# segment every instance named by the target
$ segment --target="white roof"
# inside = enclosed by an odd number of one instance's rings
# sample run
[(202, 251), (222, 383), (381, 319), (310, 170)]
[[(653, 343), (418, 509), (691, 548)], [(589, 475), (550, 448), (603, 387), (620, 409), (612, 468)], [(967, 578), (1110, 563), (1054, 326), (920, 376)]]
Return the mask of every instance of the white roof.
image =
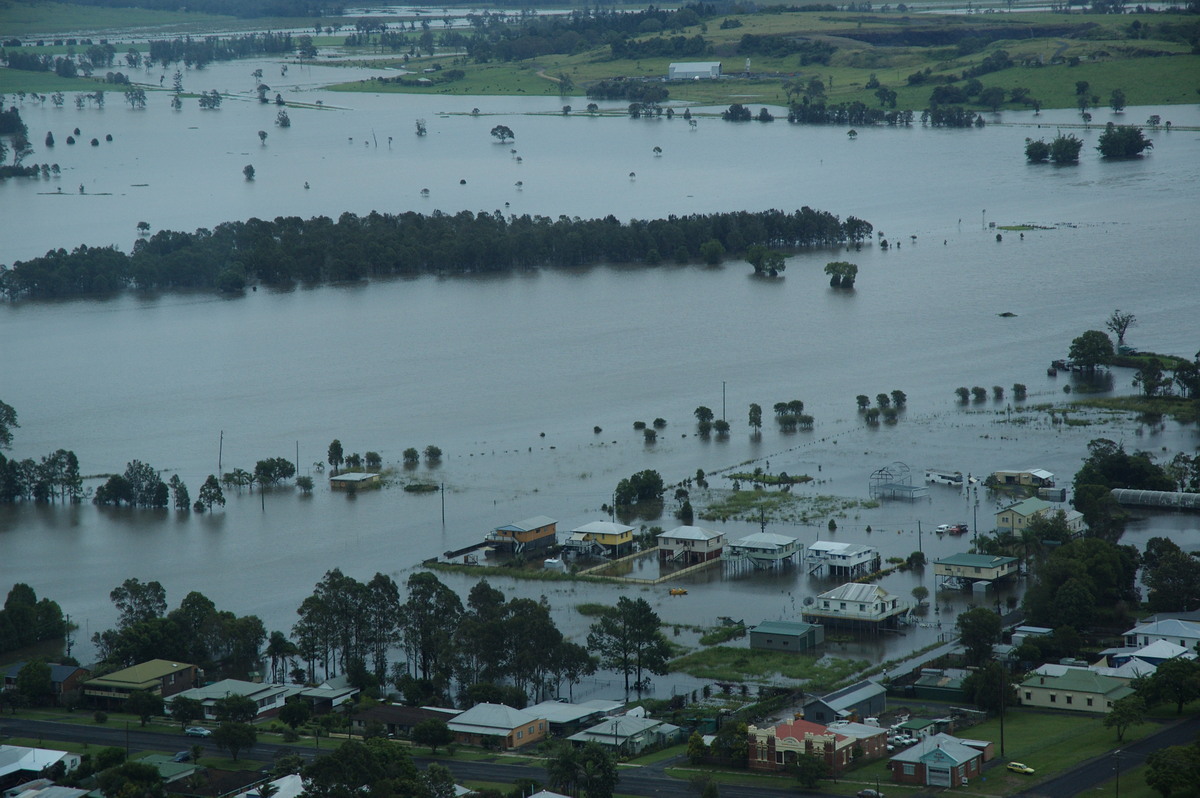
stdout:
[(613, 745), (636, 736), (648, 730), (661, 727), (665, 730), (671, 730), (676, 728), (659, 720), (626, 715), (617, 717), (607, 718), (600, 723), (567, 738), (572, 741), (579, 742), (595, 741)]
[(380, 478), (380, 474), (372, 472), (352, 472), (350, 473), (344, 473), (329, 477), (330, 481), (351, 482), (362, 482)]
[[(1163, 640), (1157, 640), (1134, 652), (1133, 656), (1145, 659), (1171, 659), (1177, 657), (1193, 658), (1195, 656), (1191, 649)], [(1193, 657), (1188, 657), (1189, 653)]]
[(1054, 475), (1050, 472), (1043, 469), (1028, 469), (1029, 474), (1040, 479), (1053, 479)]
[(557, 523), (557, 520), (544, 515), (538, 515), (518, 522), (512, 526), (520, 528), (526, 531), (530, 531), (539, 528)]
[(1157, 636), (1173, 638), (1200, 638), (1200, 624), (1177, 619), (1166, 619), (1140, 625), (1125, 632), (1125, 636)]
[(180, 696), (201, 701), (225, 698), (229, 696), (237, 696), (250, 697), (259, 701), (271, 693), (290, 692), (288, 688), (280, 685), (264, 684), (232, 679), (225, 679), (206, 686), (189, 689), (167, 699), (168, 703), (175, 698)]
[(795, 545), (799, 539), (792, 537), (773, 533), (761, 532), (752, 534), (733, 542), (732, 546), (752, 548), (783, 548)]
[[(297, 774), (290, 774), (268, 782), (278, 788), (273, 798), (296, 798), (305, 791), (301, 776)], [(259, 786), (257, 786), (249, 790), (240, 793), (234, 798), (260, 798)]]
[(572, 723), (593, 715), (602, 714), (603, 710), (596, 707), (557, 701), (545, 701), (541, 703), (525, 708), (526, 712), (531, 713), (552, 723)]
[(846, 583), (838, 587), (821, 594), (816, 598), (824, 600), (852, 601), (857, 602), (870, 602), (878, 600), (887, 600), (892, 597), (886, 590), (874, 584)]
[(874, 548), (866, 545), (850, 543), (830, 541), (817, 541), (809, 545), (809, 550), (815, 552), (831, 554), (838, 554), (846, 556), (851, 556), (875, 552)]
[(660, 535), (660, 538), (664, 537), (683, 540), (707, 541), (717, 538), (723, 537), (723, 533), (696, 526), (683, 525), (675, 528)]
[(0, 745), (0, 778), (16, 772), (23, 771), (38, 773), (60, 761), (65, 761), (68, 771), (79, 765), (80, 759), (78, 755), (59, 750), (7, 745)]
[(594, 521), (572, 530), (573, 533), (615, 535), (620, 535), (634, 530), (634, 527), (616, 523), (603, 521)]

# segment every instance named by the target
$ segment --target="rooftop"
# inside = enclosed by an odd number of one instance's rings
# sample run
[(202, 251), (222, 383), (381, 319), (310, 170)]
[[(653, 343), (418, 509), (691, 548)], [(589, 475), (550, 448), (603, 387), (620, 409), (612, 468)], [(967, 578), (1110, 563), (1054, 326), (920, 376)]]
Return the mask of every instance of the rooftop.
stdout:
[(995, 568), (1018, 562), (1017, 558), (1009, 556), (999, 556), (979, 554), (958, 553), (950, 556), (936, 560), (934, 565), (944, 565), (981, 568)]
[(155, 659), (99, 677), (88, 680), (87, 684), (101, 686), (138, 686), (157, 681), (175, 672), (182, 672), (195, 666), (166, 660)]
[(1039, 498), (1029, 498), (1001, 510), (1000, 512), (1007, 512), (1011, 511), (1023, 516), (1029, 516), (1049, 509), (1052, 505), (1048, 502)]
[(518, 727), (534, 723), (540, 719), (537, 715), (526, 711), (518, 710), (503, 704), (482, 703), (462, 712), (447, 723), (451, 729), (457, 731), (471, 731), (482, 728), (508, 731)]
[(610, 535), (622, 535), (634, 531), (634, 527), (607, 521), (594, 521), (572, 530), (575, 533)]
[(877, 585), (857, 583), (847, 583), (821, 594), (817, 598), (823, 600), (830, 600), (860, 602), (871, 602), (879, 600), (887, 600), (893, 597), (887, 591)]
[(749, 629), (753, 632), (767, 634), (792, 635), (798, 636), (806, 634), (820, 625), (799, 622), (766, 620)]
[(684, 525), (675, 528), (661, 534), (660, 537), (665, 537), (674, 539), (687, 540), (706, 541), (721, 537), (723, 533), (700, 527)]
[(976, 757), (982, 756), (980, 751), (965, 744), (965, 742), (947, 734), (942, 733), (928, 737), (917, 744), (891, 757), (891, 761), (917, 763), (923, 761), (926, 756), (938, 751), (945, 755), (956, 763), (964, 763)]

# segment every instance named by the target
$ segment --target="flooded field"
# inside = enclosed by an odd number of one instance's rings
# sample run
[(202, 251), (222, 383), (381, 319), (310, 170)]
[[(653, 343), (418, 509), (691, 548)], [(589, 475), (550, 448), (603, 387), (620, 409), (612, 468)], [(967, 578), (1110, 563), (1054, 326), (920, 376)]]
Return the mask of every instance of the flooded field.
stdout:
[[(542, 514), (557, 518), (560, 532), (600, 519), (618, 480), (644, 468), (658, 469), (669, 484), (706, 470), (712, 492), (692, 491), (698, 511), (732, 486), (719, 472), (735, 467), (813, 476), (792, 492), (826, 508), (833, 497), (854, 505), (829, 513), (799, 509), (767, 531), (875, 545), (886, 559), (922, 550), (932, 559), (965, 550), (966, 540), (930, 533), (943, 522), (990, 529), (1000, 498), (936, 485), (919, 502), (869, 502), (870, 474), (895, 461), (984, 475), (1000, 468), (1045, 467), (1067, 485), (1094, 437), (1105, 437), (1167, 456), (1197, 449), (1196, 429), (1100, 413), (1075, 413), (1069, 426), (1030, 406), (1064, 401), (1072, 376), (1047, 377), (1046, 365), (1117, 307), (1138, 315), (1128, 342), (1143, 349), (1190, 356), (1200, 345), (1194, 290), (1193, 210), (1200, 195), (1200, 135), (1156, 131), (1153, 155), (1135, 162), (1103, 163), (1093, 155), (1096, 131), (1084, 131), (1086, 157), (1073, 169), (1027, 166), (1021, 155), (1025, 136), (1053, 136), (1056, 114), (1003, 116), (1043, 128), (993, 125), (979, 131), (867, 130), (850, 142), (842, 130), (702, 120), (694, 133), (684, 123), (561, 115), (558, 99), (454, 98), (335, 94), (312, 88), (328, 78), (289, 69), (292, 128), (275, 128), (276, 107), (250, 101), (252, 62), (237, 62), (187, 76), (188, 87), (241, 90), (218, 111), (169, 111), (165, 94), (135, 112), (113, 95), (105, 109), (23, 108), (32, 137), (113, 133), (112, 144), (56, 146), (51, 157), (65, 170), (60, 181), (8, 181), (0, 186), (3, 263), (78, 244), (132, 246), (137, 221), (185, 231), (247, 217), (440, 210), (634, 217), (806, 205), (867, 219), (903, 247), (796, 253), (779, 281), (754, 280), (746, 263), (730, 261), (718, 268), (613, 266), (484, 277), (434, 278), (257, 292), (236, 298), (178, 294), (0, 306), (0, 397), (21, 414), (12, 456), (39, 457), (60, 447), (75, 450), (86, 474), (118, 473), (133, 458), (182, 477), (194, 493), (206, 474), (294, 455), (319, 484), (314, 494), (230, 495), (225, 511), (203, 515), (79, 506), (0, 506), (0, 582), (27, 581), (80, 621), (80, 643), (116, 620), (106, 593), (128, 576), (162, 581), (173, 605), (191, 589), (206, 593), (223, 608), (260, 615), (269, 629), (289, 630), (300, 602), (326, 570), (335, 566), (362, 580), (381, 570), (402, 581), (425, 559), (474, 543), (495, 526)], [(795, 568), (765, 573), (719, 565), (680, 578), (687, 596), (669, 596), (669, 586), (492, 580), (508, 595), (547, 596), (561, 627), (580, 640), (590, 622), (575, 607), (625, 593), (645, 596), (668, 623), (688, 627), (795, 617), (804, 600), (837, 584)], [(832, 642), (832, 654), (879, 661), (936, 641), (970, 603), (1004, 604), (1019, 584), (998, 595), (939, 594), (926, 616), (902, 634)], [(352, 495), (330, 492), (315, 467), (335, 437), (351, 452), (378, 451), (399, 476), (389, 488)], [(746, 407), (800, 398), (817, 421), (812, 432), (749, 434)], [(868, 428), (856, 411), (855, 396), (897, 390), (910, 397), (898, 425)], [(1196, 517), (1161, 514), (1134, 523), (1126, 540), (1168, 534), (1185, 546), (1200, 546)], [(955, 387), (1028, 385), (1029, 399), (958, 404)], [(830, 290), (822, 266), (845, 258), (861, 268), (855, 292)], [(729, 438), (700, 439), (692, 413), (703, 404), (731, 422)], [(431, 443), (445, 450), (441, 466), (404, 471), (400, 453)], [(930, 568), (887, 576), (881, 586), (902, 597), (934, 580)], [(737, 538), (760, 530), (758, 519), (733, 517), (700, 523)], [(1200, 109), (1128, 109), (1135, 121), (1160, 112), (1180, 125), (1200, 122)], [(632, 425), (658, 417), (669, 422), (652, 445)], [(444, 487), (444, 493), (407, 494), (398, 482), (418, 478)], [(487, 132), (500, 122), (517, 132), (516, 144), (498, 145)], [(998, 234), (991, 224), (1037, 223), (1049, 229)], [(476, 576), (444, 573), (441, 578), (465, 595)], [(1110, 392), (1130, 393), (1131, 373), (1115, 370)], [(429, 136), (414, 136), (414, 119), (427, 119)], [(673, 527), (668, 516), (629, 522)]]

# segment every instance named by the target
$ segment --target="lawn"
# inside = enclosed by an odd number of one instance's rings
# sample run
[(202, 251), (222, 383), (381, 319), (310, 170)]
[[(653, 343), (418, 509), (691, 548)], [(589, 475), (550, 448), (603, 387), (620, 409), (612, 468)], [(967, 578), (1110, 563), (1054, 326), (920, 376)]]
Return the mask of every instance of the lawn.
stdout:
[(672, 661), (669, 666), (672, 671), (680, 671), (701, 679), (739, 683), (752, 680), (767, 680), (778, 674), (785, 678), (809, 682), (809, 687), (816, 689), (839, 682), (868, 667), (868, 662), (825, 657), (821, 659), (784, 652), (754, 650), (725, 646), (716, 646), (688, 654)]
[[(971, 790), (986, 795), (1005, 795), (1014, 794), (1073, 767), (1082, 762), (1142, 738), (1158, 729), (1158, 724), (1149, 723), (1126, 730), (1124, 742), (1117, 744), (1115, 731), (1103, 726), (1101, 716), (1075, 716), (1016, 709), (1011, 709), (1005, 718), (1005, 753), (1001, 756), (999, 741), (1000, 734), (999, 719), (994, 719), (956, 733), (960, 737), (994, 741), (996, 754), (995, 766), (989, 767), (979, 781), (972, 780)], [(871, 783), (878, 777), (880, 784), (890, 782), (890, 773), (882, 759), (846, 775), (846, 779)], [(1006, 771), (1004, 763), (1017, 760), (1035, 768), (1036, 774), (1024, 775)]]

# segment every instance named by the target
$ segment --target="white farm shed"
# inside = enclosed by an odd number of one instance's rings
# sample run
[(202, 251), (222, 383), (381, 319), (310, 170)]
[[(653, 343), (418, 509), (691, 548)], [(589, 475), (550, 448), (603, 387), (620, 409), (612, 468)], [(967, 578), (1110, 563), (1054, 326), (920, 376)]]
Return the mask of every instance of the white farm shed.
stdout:
[(668, 80), (718, 79), (721, 75), (721, 62), (677, 62), (669, 64), (668, 75)]

